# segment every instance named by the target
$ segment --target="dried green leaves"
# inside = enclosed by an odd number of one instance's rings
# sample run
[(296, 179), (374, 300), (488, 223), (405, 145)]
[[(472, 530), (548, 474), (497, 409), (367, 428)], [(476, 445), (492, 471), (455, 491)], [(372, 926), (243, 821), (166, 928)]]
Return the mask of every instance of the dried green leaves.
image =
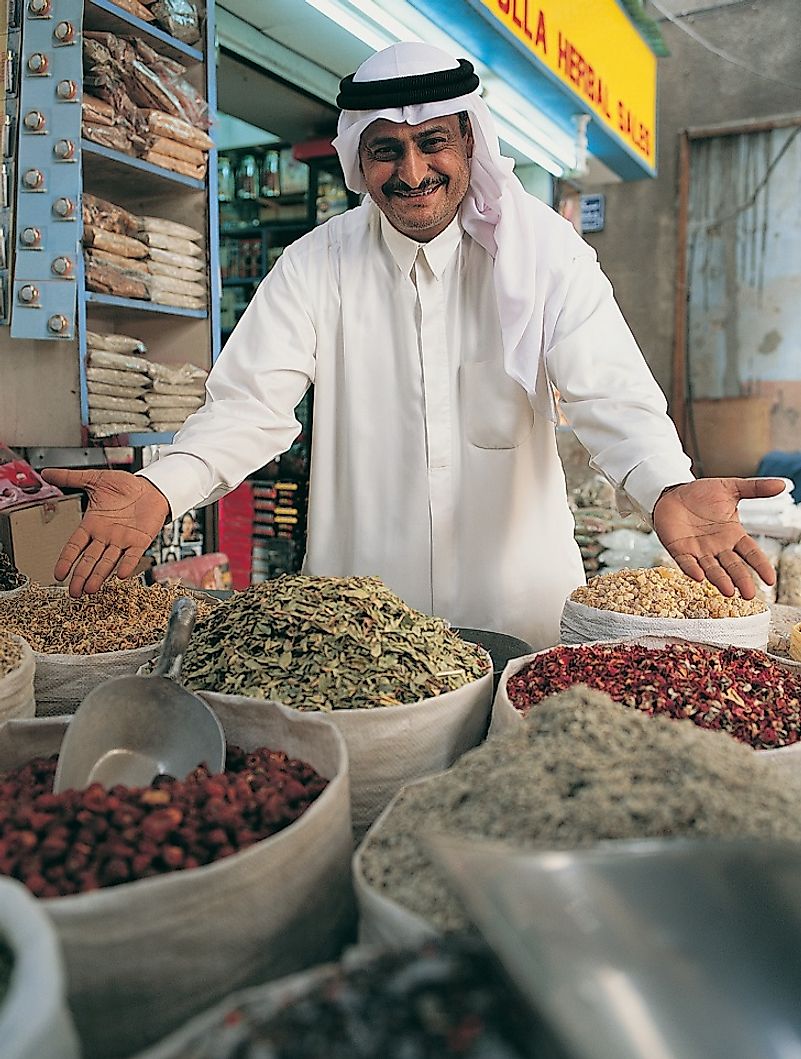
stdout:
[(301, 710), (328, 710), (393, 706), (439, 695), (476, 680), (488, 672), (487, 656), (474, 645), (462, 641), (443, 620), (418, 613), (389, 591), (378, 578), (360, 577), (341, 578), (288, 575), (261, 584), (235, 596), (197, 624), (184, 660), (182, 680), (189, 688), (277, 700)]

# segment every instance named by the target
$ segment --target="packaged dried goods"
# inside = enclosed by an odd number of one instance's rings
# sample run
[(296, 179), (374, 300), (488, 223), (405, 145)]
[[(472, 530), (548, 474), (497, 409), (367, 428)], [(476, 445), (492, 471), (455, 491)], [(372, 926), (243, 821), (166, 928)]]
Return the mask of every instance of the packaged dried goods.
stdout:
[(196, 180), (204, 180), (207, 169), (206, 161), (199, 163), (186, 161), (173, 155), (160, 152), (153, 148), (148, 148), (142, 154), (143, 159), (153, 164)]
[(737, 648), (718, 649), (691, 643), (674, 643), (663, 646), (603, 643), (570, 647), (557, 647), (511, 663), (498, 690), (498, 708), (503, 699), (524, 716), (549, 696), (580, 684), (608, 694), (613, 700), (651, 715), (691, 720), (700, 727), (724, 732), (756, 749), (772, 749), (793, 745), (801, 740), (801, 673), (777, 662), (761, 651)]
[(139, 239), (123, 235), (85, 224), (83, 231), (83, 241), (85, 246), (90, 246), (126, 258), (145, 258), (147, 254), (147, 248), (143, 246)]
[[(87, 266), (97, 265), (102, 266), (108, 265), (120, 269), (124, 272), (145, 275), (149, 274), (148, 261), (131, 257), (124, 257), (113, 251), (104, 250), (94, 247), (84, 249), (84, 260)], [(114, 236), (110, 238), (122, 238)]]
[(139, 233), (137, 238), (147, 246), (170, 250), (178, 254), (204, 258), (205, 252), (202, 246), (191, 240), (177, 237), (170, 233), (154, 231), (144, 231)]
[(200, 395), (160, 394), (154, 391), (147, 394), (145, 400), (147, 407), (151, 409), (158, 409), (159, 407), (174, 408), (178, 408), (182, 407), (190, 409), (194, 409), (198, 407), (203, 403), (203, 399)]
[(141, 391), (150, 384), (149, 376), (129, 370), (122, 370), (95, 366), (90, 364), (87, 369), (87, 379), (91, 382), (108, 384)]
[(150, 428), (149, 420), (144, 426), (139, 422), (135, 423), (129, 422), (93, 423), (89, 423), (89, 434), (96, 438), (105, 438), (139, 432)]
[(144, 391), (140, 388), (132, 388), (88, 380), (87, 383), (87, 389), (90, 399), (90, 404), (92, 395), (101, 395), (118, 398), (129, 399), (134, 399), (141, 398)]
[(171, 35), (189, 44), (193, 44), (200, 39), (200, 12), (197, 0), (155, 0), (151, 8), (152, 13), (160, 25)]
[(151, 22), (155, 20), (155, 15), (152, 14), (147, 6), (137, 0), (113, 0), (113, 3), (127, 12), (147, 22)]
[(93, 123), (83, 120), (81, 127), (81, 133), (84, 138), (108, 148), (122, 153), (133, 154), (134, 150), (130, 128), (123, 122), (110, 127), (104, 124)]
[(769, 634), (770, 612), (764, 599), (744, 600), (737, 589), (733, 597), (726, 597), (708, 581), (696, 582), (678, 570), (666, 567), (645, 569), (624, 569), (596, 576), (585, 586), (577, 588), (565, 603), (560, 624), (560, 637), (563, 643), (585, 643), (603, 640), (616, 640), (652, 635), (673, 636), (703, 642), (766, 649)]
[(449, 771), (408, 786), (398, 795), (370, 831), (354, 862), (355, 882), (365, 924), (364, 940), (402, 940), (426, 930), (449, 931), (468, 925), (463, 910), (424, 850), (425, 835), (443, 833), (479, 839), (495, 839), (520, 849), (575, 849), (607, 839), (662, 837), (775, 838), (801, 842), (801, 821), (796, 810), (801, 792), (801, 777), (766, 762), (765, 757), (721, 732), (704, 731), (691, 723), (646, 716), (586, 687), (578, 686), (542, 701), (516, 730), (495, 738), (462, 757)]
[(18, 636), (0, 630), (0, 723), (12, 719), (32, 718), (35, 713), (34, 685), (35, 663), (33, 653), (29, 645)]
[(180, 365), (169, 365), (151, 361), (146, 364), (146, 370), (152, 380), (171, 384), (177, 386), (182, 384), (202, 381), (204, 385), (208, 374), (207, 370), (188, 362)]
[(169, 139), (165, 137), (154, 137), (147, 149), (154, 155), (170, 157), (184, 162), (197, 169), (205, 170), (206, 162), (206, 155), (203, 150), (183, 144), (176, 140)]
[(206, 300), (207, 288), (205, 282), (187, 281), (168, 276), (151, 275), (147, 281), (153, 301), (158, 299), (153, 295), (173, 293)]
[(169, 383), (156, 379), (152, 384), (152, 394), (157, 394), (165, 396), (175, 395), (204, 397), (205, 393), (205, 384), (202, 380), (173, 383)]
[(112, 352), (105, 349), (90, 349), (90, 366), (95, 368), (108, 369), (123, 373), (140, 376), (149, 369), (151, 363), (133, 354)]
[(152, 255), (148, 259), (147, 263), (150, 274), (157, 278), (172, 278), (186, 282), (202, 284), (205, 290), (206, 282), (205, 272), (197, 268), (191, 269), (160, 261), (153, 260)]
[[(14, 833), (32, 831), (20, 843), (33, 851), (14, 868), (44, 895), (68, 889), (70, 879), (80, 892), (40, 900), (56, 930), (66, 963), (70, 1007), (81, 1032), (84, 1059), (117, 1059), (131, 1055), (237, 988), (278, 977), (336, 955), (353, 926), (348, 862), (352, 851), (347, 794), (347, 761), (342, 738), (323, 717), (308, 718), (275, 704), (261, 704), (250, 711), (218, 710), (228, 745), (242, 747), (244, 756), (231, 751), (231, 773), (205, 777), (180, 781), (158, 780), (150, 788), (72, 791), (55, 796), (46, 791), (45, 766), (32, 777), (38, 794), (31, 800), (18, 792), (3, 796), (6, 785), (0, 780), (0, 805)], [(34, 761), (57, 753), (68, 723), (63, 717), (5, 724), (0, 735), (0, 773), (24, 775)], [(67, 803), (74, 799), (72, 825)]]
[[(125, 424), (129, 430), (139, 431), (146, 430), (149, 425), (149, 420), (146, 414), (142, 413), (123, 412), (118, 410), (113, 410), (98, 408), (89, 407), (89, 427), (104, 427), (107, 435), (124, 432), (119, 427)], [(115, 429), (111, 430), (112, 424)]]
[(147, 347), (140, 339), (125, 335), (113, 333), (99, 333), (88, 330), (86, 336), (87, 346), (93, 350), (101, 350), (119, 354), (143, 354), (147, 352)]
[(114, 125), (114, 108), (107, 102), (97, 98), (87, 93), (84, 93), (81, 100), (82, 112), (82, 120), (86, 122), (108, 126), (110, 127)]
[(139, 218), (139, 232), (160, 232), (166, 235), (173, 235), (178, 239), (188, 239), (193, 243), (203, 243), (203, 233), (187, 225), (180, 225), (176, 220), (166, 220), (162, 217), (152, 217), (144, 216)]
[(148, 132), (173, 139), (201, 149), (208, 150), (214, 146), (213, 140), (203, 129), (194, 127), (191, 123), (155, 109), (140, 109), (138, 116), (138, 127), (144, 133)]
[(148, 290), (146, 284), (137, 278), (133, 274), (111, 266), (87, 262), (85, 269), (85, 282), (88, 290), (120, 297), (135, 299), (148, 299)]
[(458, 1055), (462, 1059), (540, 1059), (553, 1053), (540, 1038), (540, 1030), (495, 957), (478, 938), (466, 934), (431, 940), (418, 949), (375, 954), (351, 954), (341, 965), (318, 967), (291, 978), (235, 994), (160, 1043), (152, 1059), (254, 1059), (265, 1054), (274, 1059), (429, 1059)]
[(102, 229), (108, 232), (135, 237), (138, 231), (138, 220), (132, 213), (115, 204), (91, 194), (84, 193), (82, 197), (82, 210), (84, 224)]
[(151, 284), (148, 289), (149, 289), (150, 300), (157, 304), (171, 305), (185, 308), (202, 310), (207, 308), (207, 297), (195, 297), (183, 294), (175, 293), (160, 286)]
[(149, 257), (155, 261), (170, 265), (175, 265), (179, 267), (193, 271), (201, 275), (205, 275), (205, 258), (176, 253), (156, 247), (150, 247)]
[(150, 423), (152, 429), (157, 432), (162, 433), (175, 433), (183, 427), (186, 416), (179, 419), (169, 420), (155, 419), (151, 418)]
[(116, 397), (92, 392), (89, 403), (90, 409), (140, 414), (147, 415), (148, 407), (143, 399), (131, 397)]

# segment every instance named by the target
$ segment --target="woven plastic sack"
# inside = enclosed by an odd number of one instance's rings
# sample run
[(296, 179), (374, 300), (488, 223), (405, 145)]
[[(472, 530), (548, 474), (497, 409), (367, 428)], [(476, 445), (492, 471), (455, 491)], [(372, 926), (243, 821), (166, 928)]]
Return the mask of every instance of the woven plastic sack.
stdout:
[[(348, 750), (353, 828), (357, 841), (400, 788), (412, 780), (443, 770), (482, 740), (486, 732), (491, 703), (493, 682), (491, 666), (488, 659), (489, 671), (486, 676), (463, 687), (436, 697), (405, 705), (370, 709), (334, 710), (325, 715), (343, 735)], [(224, 703), (243, 704), (255, 700), (209, 692), (203, 695), (215, 710)]]
[(35, 674), (35, 656), (29, 645), (19, 637), (13, 635), (12, 639), (18, 642), (22, 649), (22, 658), (18, 666), (4, 676), (0, 676), (0, 723), (13, 719), (33, 718), (35, 714), (34, 680)]
[(22, 884), (12, 879), (0, 877), (0, 938), (12, 952), (13, 960), (12, 978), (8, 990), (0, 1004), (0, 1054), (6, 1059), (79, 1059), (78, 1039), (66, 1004), (63, 964), (55, 931), (46, 914), (37, 901)]
[(42, 717), (72, 714), (89, 692), (104, 681), (121, 676), (135, 674), (139, 668), (158, 654), (160, 642), (134, 649), (88, 655), (35, 653), (36, 668), (35, 687), (36, 715)]
[[(273, 702), (250, 700), (234, 704), (214, 704), (228, 740), (248, 750), (265, 745), (307, 762), (331, 782), (300, 819), (281, 832), (213, 864), (83, 894), (40, 901), (56, 928), (66, 963), (70, 1006), (80, 1033), (85, 1059), (117, 1059), (148, 1046), (235, 989), (276, 978), (335, 957), (353, 929), (353, 901), (350, 879), (351, 835), (346, 749), (340, 735), (325, 717), (299, 713)], [(10, 722), (0, 728), (0, 773), (40, 755), (58, 752), (68, 718)]]
[(763, 613), (736, 618), (686, 619), (661, 618), (633, 615), (591, 607), (569, 599), (565, 602), (560, 625), (560, 640), (567, 645), (604, 641), (633, 639), (650, 636), (668, 637), (723, 646), (748, 647), (766, 650), (770, 626), (770, 612), (766, 609)]

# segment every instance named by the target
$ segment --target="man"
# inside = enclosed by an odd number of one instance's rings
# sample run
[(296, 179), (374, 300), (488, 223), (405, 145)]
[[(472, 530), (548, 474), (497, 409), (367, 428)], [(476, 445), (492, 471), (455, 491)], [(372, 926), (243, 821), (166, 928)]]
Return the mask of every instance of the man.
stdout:
[(70, 592), (95, 591), (114, 568), (126, 577), (165, 519), (221, 497), (250, 473), (287, 449), (300, 430), (292, 412), (311, 382), (315, 387), (306, 571), (321, 575), (378, 574), (411, 605), (459, 624), (515, 633), (539, 648), (556, 642), (563, 601), (584, 580), (555, 439), (555, 387), (567, 417), (597, 466), (653, 525), (684, 571), (699, 581), (706, 576), (725, 593), (754, 594), (747, 563), (770, 583), (772, 568), (736, 519), (739, 498), (777, 494), (782, 483), (731, 479), (694, 481), (664, 402), (588, 245), (555, 213), (525, 193), (504, 157), (471, 65), (426, 44), (397, 44), (371, 57), (341, 85), (338, 151), (349, 188), (370, 194), (361, 206), (315, 229), (287, 249), (259, 289), (208, 380), (206, 406), (190, 417), (162, 458), (135, 477), (122, 472), (50, 471), (48, 481), (87, 489), (90, 507), (55, 567), (60, 580), (71, 570)]

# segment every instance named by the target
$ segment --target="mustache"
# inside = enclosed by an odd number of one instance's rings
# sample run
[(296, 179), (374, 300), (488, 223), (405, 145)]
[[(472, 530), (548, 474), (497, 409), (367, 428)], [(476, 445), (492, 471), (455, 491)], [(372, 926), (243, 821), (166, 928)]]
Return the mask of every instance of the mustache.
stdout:
[(423, 191), (446, 184), (447, 178), (438, 179), (432, 178), (426, 178), (418, 185), (413, 187), (399, 179), (392, 179), (388, 181), (382, 186), (382, 191), (386, 196), (395, 192), (402, 192)]

